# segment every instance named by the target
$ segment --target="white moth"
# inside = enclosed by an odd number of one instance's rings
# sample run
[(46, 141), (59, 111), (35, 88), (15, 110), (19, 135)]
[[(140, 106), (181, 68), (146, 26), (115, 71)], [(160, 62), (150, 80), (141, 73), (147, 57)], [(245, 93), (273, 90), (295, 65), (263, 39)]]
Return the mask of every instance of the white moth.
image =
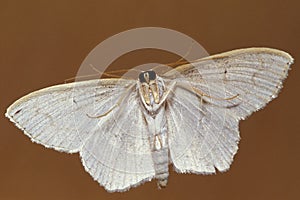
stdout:
[(222, 172), (228, 170), (238, 147), (239, 138), (238, 121), (244, 119), (252, 113), (262, 108), (277, 95), (292, 63), (293, 59), (289, 54), (279, 50), (264, 48), (248, 48), (228, 52), (200, 59), (193, 62), (181, 65), (163, 74), (158, 75), (152, 70), (143, 72), (134, 80), (110, 78), (77, 82), (53, 86), (33, 92), (16, 101), (7, 109), (6, 116), (30, 137), (32, 141), (53, 149), (69, 153), (79, 152), (86, 171), (108, 191), (124, 191), (155, 178), (159, 187), (166, 187), (168, 178), (168, 167), (170, 163), (178, 173), (212, 174), (217, 170)]

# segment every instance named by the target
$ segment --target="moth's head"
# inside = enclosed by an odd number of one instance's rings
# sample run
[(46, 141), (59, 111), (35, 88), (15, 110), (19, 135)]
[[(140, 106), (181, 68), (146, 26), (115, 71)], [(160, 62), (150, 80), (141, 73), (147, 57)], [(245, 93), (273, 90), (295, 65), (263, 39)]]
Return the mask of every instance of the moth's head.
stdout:
[(147, 71), (139, 73), (140, 91), (141, 97), (146, 106), (153, 106), (154, 104), (158, 104), (160, 103), (160, 99), (159, 90), (157, 82), (157, 77), (156, 73), (152, 70)]
[(145, 83), (149, 85), (149, 84), (154, 82), (156, 80), (156, 76), (157, 77), (155, 72), (151, 70), (149, 71), (141, 72), (139, 75), (139, 79), (140, 83), (143, 83), (141, 84)]

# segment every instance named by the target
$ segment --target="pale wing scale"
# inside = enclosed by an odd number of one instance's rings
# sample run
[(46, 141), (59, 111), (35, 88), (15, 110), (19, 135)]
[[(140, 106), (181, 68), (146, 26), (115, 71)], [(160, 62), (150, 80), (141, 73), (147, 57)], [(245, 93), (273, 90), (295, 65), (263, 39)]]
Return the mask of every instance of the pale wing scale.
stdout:
[[(97, 126), (97, 134), (93, 134), (84, 145), (80, 153), (83, 162), (86, 169), (92, 176), (96, 180), (110, 192), (117, 191), (123, 191), (140, 184), (153, 178), (155, 174), (151, 153), (148, 130), (147, 125), (144, 119), (138, 95), (138, 94), (134, 88), (134, 91), (129, 91), (128, 97), (125, 97), (123, 102), (107, 116), (103, 117)], [(126, 108), (125, 110), (121, 108)]]
[[(89, 136), (93, 128), (97, 126), (97, 120), (92, 120), (86, 114), (95, 114), (94, 105), (94, 101), (103, 99), (107, 100), (113, 95), (116, 102), (121, 93), (133, 82), (128, 81), (124, 82), (112, 79), (107, 79), (105, 80), (95, 80), (71, 83), (49, 87), (29, 94), (18, 100), (7, 109), (6, 116), (20, 128), (26, 135), (30, 137), (32, 141), (42, 144), (47, 147), (71, 153), (74, 152), (78, 152), (83, 143)], [(109, 109), (106, 101), (98, 101), (98, 113), (104, 113)], [(118, 82), (118, 87), (114, 87)]]
[(226, 113), (226, 109), (208, 105), (204, 102), (199, 105), (199, 100), (196, 96), (193, 98), (187, 90), (177, 88), (173, 97), (168, 100), (167, 115), (168, 113), (169, 143), (171, 158), (176, 171), (180, 172), (197, 173), (207, 174), (211, 173), (215, 173), (215, 167), (220, 171), (224, 171), (228, 169), (238, 148), (237, 146), (239, 139), (238, 126), (238, 121), (234, 119)]
[[(293, 62), (293, 58), (288, 54), (280, 50), (265, 48), (250, 48), (246, 49), (236, 50), (201, 59), (190, 64), (184, 65), (174, 69), (184, 77), (176, 81), (187, 81), (196, 88), (210, 96), (212, 98), (204, 96), (203, 99), (216, 105), (223, 107), (230, 107), (230, 109), (238, 118), (243, 119), (250, 115), (253, 112), (264, 107), (267, 103), (277, 96), (278, 93), (282, 86), (282, 82), (286, 77), (290, 66)], [(231, 100), (216, 100), (217, 98), (222, 99), (233, 97), (239, 95)], [(170, 76), (175, 73), (171, 71), (165, 75)]]
[[(270, 101), (276, 97), (282, 85), (283, 80), (286, 78), (289, 67), (293, 62), (292, 57), (288, 54), (278, 50), (266, 48), (251, 48), (247, 49), (237, 50), (201, 59), (190, 64), (180, 66), (172, 70), (163, 75), (177, 81), (178, 85), (188, 84), (195, 89), (189, 91), (197, 93), (202, 100), (201, 109), (205, 110), (206, 114), (197, 119), (195, 115), (196, 108), (190, 109), (197, 103), (191, 104), (188, 100), (196, 102), (194, 98), (184, 99), (180, 99), (185, 92), (177, 90), (172, 98), (168, 99), (169, 116), (168, 125), (170, 137), (170, 150), (173, 163), (177, 171), (182, 172), (205, 173), (214, 173), (214, 166), (220, 171), (228, 170), (238, 147), (239, 138), (238, 125), (239, 120), (248, 116), (253, 112), (264, 107)], [(177, 136), (178, 132), (195, 136), (190, 145), (184, 139)], [(177, 143), (182, 143), (182, 146), (175, 145), (174, 138), (178, 139)], [(183, 154), (178, 153), (184, 149)], [(177, 109), (181, 106), (181, 112)], [(199, 127), (199, 119), (202, 122)], [(180, 114), (185, 117), (179, 118)]]
[[(201, 120), (206, 113), (206, 110), (204, 110), (198, 99), (198, 97), (184, 89), (177, 86), (174, 91), (172, 96), (168, 98), (166, 111), (168, 126), (169, 146), (174, 146), (178, 147), (174, 149), (170, 149), (171, 156), (172, 160), (176, 158), (176, 159), (180, 159), (180, 157), (191, 143), (196, 134), (192, 131), (184, 131), (185, 129), (180, 127), (184, 127), (188, 126), (193, 129), (197, 129), (201, 124)], [(170, 131), (175, 127), (179, 127), (180, 131)], [(193, 120), (197, 118), (197, 121)], [(186, 123), (182, 123), (183, 120)]]

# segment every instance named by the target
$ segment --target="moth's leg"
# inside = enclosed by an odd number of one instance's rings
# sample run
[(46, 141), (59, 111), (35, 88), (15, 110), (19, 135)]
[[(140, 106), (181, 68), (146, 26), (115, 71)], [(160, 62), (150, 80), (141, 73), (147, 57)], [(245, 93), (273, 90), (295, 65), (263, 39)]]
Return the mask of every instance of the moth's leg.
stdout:
[(164, 92), (164, 93), (161, 100), (160, 99), (159, 107), (163, 102), (164, 104), (164, 102), (170, 93), (173, 92), (174, 89), (177, 83), (175, 80), (170, 86), (169, 89), (168, 87), (166, 92)]
[(113, 106), (106, 112), (100, 115), (96, 116), (90, 116), (89, 114), (85, 114), (90, 118), (100, 118), (105, 116), (109, 114), (112, 110), (121, 105), (121, 104), (125, 98), (126, 97), (127, 97), (129, 92), (135, 85), (136, 84), (132, 84), (123, 94), (118, 100), (116, 104)]
[(198, 95), (208, 97), (212, 99), (219, 100), (231, 100), (236, 98), (240, 95), (238, 94), (228, 98), (222, 98), (214, 97), (209, 95), (194, 87), (191, 88), (198, 94)]
[(185, 84), (180, 83), (176, 84), (180, 87), (181, 87), (193, 93), (196, 93), (200, 98), (205, 97), (206, 97), (216, 100), (231, 100), (236, 98), (240, 95), (238, 94), (228, 98), (220, 98), (211, 96), (203, 92), (197, 88), (192, 86), (187, 87)]
[[(185, 89), (190, 92), (194, 94), (194, 91), (191, 89), (189, 89), (185, 86), (180, 83), (176, 83), (176, 85), (177, 85), (182, 88)], [(200, 112), (204, 115), (206, 115), (206, 112), (200, 108), (198, 108)], [(201, 95), (200, 97), (199, 94), (196, 95), (201, 98), (199, 98), (201, 102), (201, 106), (203, 104), (203, 100)], [(174, 86), (174, 87), (171, 88), (173, 89), (168, 91), (171, 92), (175, 95), (175, 92), (173, 90), (175, 88), (175, 84)]]

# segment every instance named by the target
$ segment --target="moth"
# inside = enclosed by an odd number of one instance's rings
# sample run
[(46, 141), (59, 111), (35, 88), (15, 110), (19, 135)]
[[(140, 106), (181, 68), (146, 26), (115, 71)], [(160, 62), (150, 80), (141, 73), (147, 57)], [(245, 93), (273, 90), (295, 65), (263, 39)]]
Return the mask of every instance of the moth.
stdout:
[(160, 75), (153, 70), (144, 71), (134, 80), (119, 78), (98, 79), (51, 86), (31, 93), (21, 98), (15, 102), (7, 109), (6, 116), (34, 142), (59, 151), (70, 153), (79, 153), (85, 170), (109, 192), (124, 191), (153, 179), (157, 180), (158, 187), (166, 187), (169, 174), (169, 165), (172, 165), (176, 172), (181, 173), (212, 174), (217, 170), (221, 172), (228, 170), (238, 149), (238, 143), (240, 139), (238, 125), (240, 120), (244, 119), (252, 113), (260, 109), (277, 96), (293, 62), (293, 58), (287, 53), (279, 50), (267, 48), (246, 48), (218, 54), (180, 65)]

